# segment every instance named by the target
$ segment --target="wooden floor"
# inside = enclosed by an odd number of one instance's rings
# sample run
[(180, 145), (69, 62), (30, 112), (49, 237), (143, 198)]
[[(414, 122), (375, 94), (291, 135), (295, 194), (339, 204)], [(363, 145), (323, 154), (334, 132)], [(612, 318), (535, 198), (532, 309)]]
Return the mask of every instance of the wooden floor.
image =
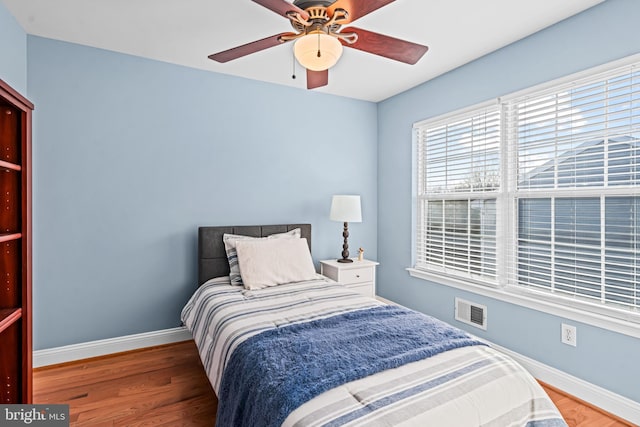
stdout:
[(168, 345), (38, 369), (33, 373), (34, 403), (66, 403), (70, 405), (71, 426), (213, 426), (217, 405), (217, 400), (203, 369), (193, 341)]
[[(71, 426), (214, 426), (217, 400), (205, 375), (193, 341), (181, 343), (173, 344), (38, 369), (34, 370), (34, 403), (66, 403), (70, 405)], [(553, 388), (542, 384), (571, 427), (626, 427), (631, 425), (590, 407)]]
[(555, 388), (541, 382), (542, 386), (558, 408), (570, 427), (576, 426), (583, 427), (634, 427), (635, 425), (627, 422), (612, 415), (593, 407)]

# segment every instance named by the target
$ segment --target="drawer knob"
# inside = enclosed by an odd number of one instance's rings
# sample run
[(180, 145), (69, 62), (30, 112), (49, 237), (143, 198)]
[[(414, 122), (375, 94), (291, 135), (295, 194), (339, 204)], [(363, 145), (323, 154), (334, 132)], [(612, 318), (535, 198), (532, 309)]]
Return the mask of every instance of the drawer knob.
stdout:
[(360, 275), (356, 274), (356, 278), (360, 278)]

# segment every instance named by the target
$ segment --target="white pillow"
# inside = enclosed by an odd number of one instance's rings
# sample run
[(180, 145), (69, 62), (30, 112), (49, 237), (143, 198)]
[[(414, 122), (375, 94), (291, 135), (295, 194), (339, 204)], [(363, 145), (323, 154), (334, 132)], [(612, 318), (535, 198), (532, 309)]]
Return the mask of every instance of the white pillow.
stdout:
[(302, 238), (299, 239), (266, 239), (238, 240), (236, 243), (237, 257), (245, 289), (253, 290), (288, 283), (309, 280), (317, 277), (306, 239)]
[(260, 238), (249, 236), (229, 234), (223, 234), (223, 240), (228, 261), (230, 268), (230, 272), (229, 276), (231, 284), (242, 286), (243, 284), (238, 264), (238, 261), (236, 251), (236, 241), (240, 240), (276, 238), (301, 238), (301, 228), (296, 228), (284, 233), (276, 233), (264, 238)]

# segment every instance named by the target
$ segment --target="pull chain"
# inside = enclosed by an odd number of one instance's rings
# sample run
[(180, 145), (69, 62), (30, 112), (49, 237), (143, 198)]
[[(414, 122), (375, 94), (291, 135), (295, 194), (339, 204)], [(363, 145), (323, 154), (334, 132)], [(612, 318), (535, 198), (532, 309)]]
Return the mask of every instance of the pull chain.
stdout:
[(294, 50), (292, 48), (292, 79), (296, 80), (296, 73), (295, 75), (296, 70), (295, 63), (296, 63), (295, 54)]
[(320, 33), (318, 33), (318, 46), (317, 57), (319, 58), (321, 57), (320, 42)]

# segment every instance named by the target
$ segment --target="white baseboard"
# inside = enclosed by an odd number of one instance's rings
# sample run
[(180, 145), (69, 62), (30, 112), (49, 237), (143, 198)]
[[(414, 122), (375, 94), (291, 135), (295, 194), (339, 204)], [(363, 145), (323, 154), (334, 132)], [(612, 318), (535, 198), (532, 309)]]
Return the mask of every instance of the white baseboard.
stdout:
[(33, 368), (68, 362), (148, 347), (176, 342), (184, 341), (192, 339), (190, 332), (184, 327), (168, 329), (112, 338), (87, 342), (48, 349), (33, 351)]
[(508, 355), (520, 364), (537, 379), (615, 415), (619, 417), (635, 424), (640, 425), (640, 403), (627, 398), (585, 381), (559, 370), (500, 346), (489, 342), (491, 347)]
[[(624, 397), (515, 352), (495, 344), (488, 342), (493, 348), (506, 354), (518, 362), (536, 378), (548, 384), (628, 421), (640, 425), (640, 403)], [(77, 344), (49, 349), (34, 351), (33, 356), (33, 367), (40, 367), (105, 355), (147, 347), (183, 341), (192, 339), (190, 332), (183, 327), (169, 329)]]

